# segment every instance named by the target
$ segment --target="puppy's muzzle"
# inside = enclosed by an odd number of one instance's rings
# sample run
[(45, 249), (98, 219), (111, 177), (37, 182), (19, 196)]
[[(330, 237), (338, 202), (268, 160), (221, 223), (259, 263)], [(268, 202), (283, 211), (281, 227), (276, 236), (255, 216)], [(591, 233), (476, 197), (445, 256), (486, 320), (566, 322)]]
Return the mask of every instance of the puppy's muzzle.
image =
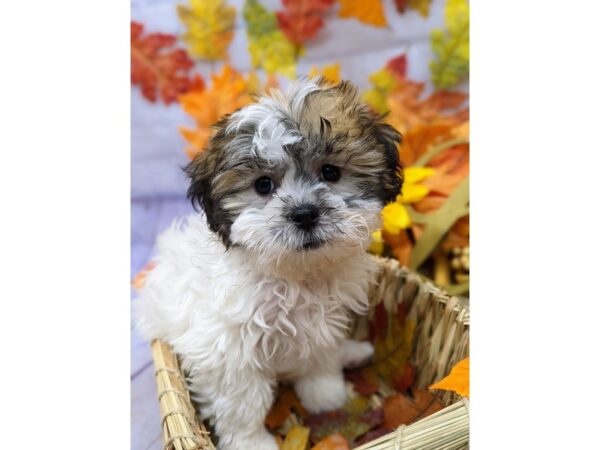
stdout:
[(312, 229), (318, 223), (319, 219), (319, 212), (318, 208), (314, 205), (310, 204), (302, 204), (302, 205), (295, 207), (292, 211), (290, 215), (291, 220), (301, 229), (308, 231)]

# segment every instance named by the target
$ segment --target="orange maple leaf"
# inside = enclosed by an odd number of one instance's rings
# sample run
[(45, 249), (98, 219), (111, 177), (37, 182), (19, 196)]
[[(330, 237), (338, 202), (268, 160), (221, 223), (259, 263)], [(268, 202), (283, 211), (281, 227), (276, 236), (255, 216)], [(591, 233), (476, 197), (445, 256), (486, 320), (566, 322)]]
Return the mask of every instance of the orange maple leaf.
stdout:
[(297, 45), (301, 45), (306, 41), (315, 37), (324, 25), (323, 14), (327, 12), (335, 2), (335, 0), (282, 0), (285, 11), (276, 11), (276, 15), (279, 27), (288, 38), (291, 41)]
[(184, 50), (172, 48), (177, 40), (176, 36), (162, 33), (152, 33), (142, 37), (144, 29), (143, 24), (131, 21), (131, 83), (140, 86), (143, 96), (151, 102), (155, 102), (160, 95), (165, 105), (175, 101), (179, 95), (186, 92), (194, 85), (194, 81), (190, 77), (189, 71), (195, 65)]
[(470, 380), (469, 358), (467, 357), (459, 362), (451, 369), (450, 374), (438, 382), (430, 386), (429, 389), (436, 389), (449, 390), (457, 393), (463, 396), (469, 396), (470, 392), (469, 390)]
[(355, 18), (364, 23), (376, 26), (377, 27), (385, 27), (387, 24), (382, 3), (381, 0), (372, 0), (368, 1), (362, 0), (339, 0), (341, 6), (337, 16), (344, 18)]
[(183, 110), (195, 119), (196, 128), (192, 129), (180, 127), (180, 131), (189, 144), (186, 150), (187, 155), (192, 159), (197, 153), (203, 150), (213, 131), (211, 126), (223, 116), (229, 114), (253, 101), (250, 94), (256, 90), (256, 81), (252, 77), (244, 78), (241, 74), (225, 63), (220, 74), (211, 75), (212, 84), (210, 88), (199, 87), (191, 90), (179, 98)]
[(454, 126), (464, 121), (465, 110), (454, 111), (466, 100), (467, 95), (463, 93), (440, 91), (424, 99), (420, 98), (425, 84), (406, 80), (402, 80), (394, 91), (390, 93), (387, 102), (389, 110), (389, 122), (403, 133), (415, 126), (424, 124), (443, 123)]
[(452, 132), (453, 128), (451, 124), (446, 122), (439, 122), (432, 124), (418, 124), (404, 132), (403, 136), (402, 143), (399, 149), (401, 161), (404, 167), (411, 166), (431, 147), (453, 138)]

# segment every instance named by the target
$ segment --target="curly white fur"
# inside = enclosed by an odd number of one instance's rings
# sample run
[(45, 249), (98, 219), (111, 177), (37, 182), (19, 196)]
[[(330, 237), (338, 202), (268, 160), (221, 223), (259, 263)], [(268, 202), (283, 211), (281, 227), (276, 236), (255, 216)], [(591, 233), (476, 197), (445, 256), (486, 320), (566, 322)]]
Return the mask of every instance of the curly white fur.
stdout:
[(365, 251), (334, 261), (329, 261), (293, 280), (266, 275), (260, 267), (241, 250), (233, 248), (226, 252), (222, 244), (207, 227), (204, 218), (200, 214), (191, 216), (183, 223), (177, 223), (159, 238), (157, 264), (148, 276), (137, 305), (138, 329), (148, 339), (160, 338), (170, 343), (183, 360), (183, 369), (187, 372), (195, 400), (199, 403), (202, 416), (213, 421), (220, 440), (219, 449), (237, 450), (248, 449), (265, 450), (276, 449), (275, 441), (264, 429), (264, 419), (273, 401), (274, 389), (279, 378), (294, 381), (298, 395), (307, 409), (314, 412), (338, 408), (345, 402), (344, 384), (341, 372), (342, 363), (350, 364), (353, 358), (359, 361), (370, 356), (369, 348), (344, 345), (344, 351), (336, 350), (342, 342), (349, 323), (349, 311), (364, 312), (367, 305), (367, 289), (375, 266)]

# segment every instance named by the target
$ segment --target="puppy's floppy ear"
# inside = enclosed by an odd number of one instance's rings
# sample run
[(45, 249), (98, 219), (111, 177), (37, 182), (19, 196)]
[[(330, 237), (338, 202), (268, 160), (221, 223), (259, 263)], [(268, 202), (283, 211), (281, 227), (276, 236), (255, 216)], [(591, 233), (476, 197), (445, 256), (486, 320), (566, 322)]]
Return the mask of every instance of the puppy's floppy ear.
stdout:
[(216, 200), (213, 195), (212, 188), (212, 181), (217, 172), (217, 168), (223, 156), (222, 146), (224, 139), (224, 131), (225, 119), (215, 125), (216, 129), (208, 144), (206, 149), (198, 153), (190, 163), (183, 169), (190, 180), (190, 184), (187, 191), (187, 197), (192, 203), (196, 211), (200, 206), (205, 213), (210, 229), (215, 232), (219, 232), (218, 208)]
[(384, 205), (395, 200), (400, 193), (404, 179), (402, 168), (399, 159), (398, 144), (402, 143), (402, 136), (397, 130), (388, 124), (380, 122), (381, 118), (374, 123), (375, 135), (375, 139), (384, 147), (386, 167), (383, 178), (383, 189), (382, 198)]

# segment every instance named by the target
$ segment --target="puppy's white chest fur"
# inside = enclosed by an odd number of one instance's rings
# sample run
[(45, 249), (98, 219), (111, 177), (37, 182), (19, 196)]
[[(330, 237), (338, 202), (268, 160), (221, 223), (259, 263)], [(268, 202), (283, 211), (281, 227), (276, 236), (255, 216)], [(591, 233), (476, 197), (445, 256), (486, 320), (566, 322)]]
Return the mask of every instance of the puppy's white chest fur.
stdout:
[(138, 304), (138, 328), (147, 339), (160, 338), (170, 343), (185, 360), (193, 360), (195, 371), (204, 370), (207, 377), (215, 370), (225, 377), (229, 376), (222, 365), (230, 365), (233, 372), (245, 367), (257, 368), (282, 377), (294, 377), (309, 369), (313, 360), (320, 358), (339, 345), (346, 332), (351, 311), (363, 312), (367, 305), (367, 292), (374, 264), (366, 253), (359, 252), (334, 264), (329, 261), (308, 261), (313, 267), (298, 264), (294, 267), (259, 267), (244, 254), (233, 248), (227, 251), (209, 230), (200, 214), (189, 217), (184, 225), (175, 225), (158, 239), (157, 265), (148, 276)]

